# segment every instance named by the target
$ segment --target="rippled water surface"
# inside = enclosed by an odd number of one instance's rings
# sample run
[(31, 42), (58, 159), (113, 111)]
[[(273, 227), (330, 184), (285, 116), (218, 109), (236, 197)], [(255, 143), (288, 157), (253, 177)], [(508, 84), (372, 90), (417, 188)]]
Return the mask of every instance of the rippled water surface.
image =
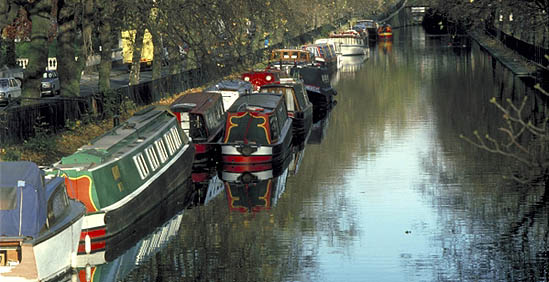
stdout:
[[(253, 202), (249, 194), (241, 194), (236, 187), (226, 188), (205, 205), (187, 209), (169, 222), (174, 230), (170, 235), (149, 236), (147, 241), (164, 240), (161, 250), (130, 264), (139, 264), (124, 277), (125, 281), (495, 281), (543, 281), (547, 275), (547, 206), (539, 203), (541, 191), (505, 184), (499, 172), (512, 164), (477, 149), (460, 139), (459, 134), (471, 136), (473, 131), (492, 132), (497, 128), (500, 115), (487, 101), (491, 96), (515, 98), (528, 91), (509, 73), (473, 44), (466, 48), (449, 46), (446, 38), (426, 37), (421, 28), (398, 29), (392, 42), (383, 42), (371, 47), (368, 58), (345, 58), (341, 69), (333, 78), (338, 103), (326, 121), (317, 125), (297, 170), (286, 172), (270, 186), (268, 201)], [(105, 275), (105, 281), (122, 279), (114, 273), (122, 271), (113, 262), (113, 274)], [(249, 199), (238, 207), (236, 199)], [(139, 249), (129, 256), (139, 256)]]

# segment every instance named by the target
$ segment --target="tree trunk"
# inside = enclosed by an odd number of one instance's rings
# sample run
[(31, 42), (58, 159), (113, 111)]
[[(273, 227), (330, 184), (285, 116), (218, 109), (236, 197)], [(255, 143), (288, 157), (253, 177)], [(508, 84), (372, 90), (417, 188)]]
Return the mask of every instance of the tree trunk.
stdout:
[(139, 84), (140, 74), (140, 63), (141, 55), (143, 47), (143, 41), (145, 29), (144, 25), (139, 25), (136, 29), (135, 38), (134, 36), (133, 45), (132, 62), (130, 71), (129, 80), (129, 85), (135, 85)]
[[(51, 0), (41, 0), (33, 3), (32, 6), (27, 7), (29, 15), (29, 18), (32, 24), (31, 33), (31, 38), (29, 54), (29, 62), (25, 70), (22, 94), (22, 98), (40, 98), (40, 86), (42, 75), (47, 65), (48, 51), (48, 34), (51, 24), (50, 18), (51, 6)], [(24, 104), (32, 103), (32, 101), (27, 100), (23, 100)]]
[(112, 40), (111, 27), (112, 12), (114, 8), (114, 6), (111, 0), (104, 0), (99, 2), (102, 4), (99, 10), (100, 14), (99, 33), (99, 38), (101, 46), (100, 56), (99, 71), (99, 79), (98, 83), (99, 91), (105, 93), (110, 89), (110, 74), (112, 67), (112, 48), (113, 44)]
[(12, 24), (13, 22), (17, 16), (19, 9), (19, 5), (15, 4), (14, 1), (8, 0), (9, 1), (3, 0), (5, 1), (0, 1), (0, 31), (4, 31), (2, 30), (8, 25)]
[[(57, 71), (59, 75), (60, 87), (61, 95), (69, 97), (75, 97), (80, 96), (80, 88), (81, 64), (75, 60), (76, 52), (75, 47), (75, 42), (81, 44), (81, 42), (76, 40), (77, 38), (76, 27), (76, 20), (75, 15), (80, 14), (80, 8), (79, 1), (72, 0), (58, 1), (58, 26), (57, 49)], [(81, 60), (85, 60), (85, 57), (81, 56)]]
[(154, 29), (156, 28), (151, 28), (150, 32), (151, 32), (154, 53), (153, 53), (152, 76), (152, 80), (160, 79), (162, 70), (162, 65), (164, 58), (164, 51), (160, 34)]
[(181, 72), (183, 68), (182, 64), (183, 60), (178, 46), (174, 44), (173, 45), (173, 41), (171, 41), (167, 44), (168, 52), (168, 61), (170, 74), (176, 74)]

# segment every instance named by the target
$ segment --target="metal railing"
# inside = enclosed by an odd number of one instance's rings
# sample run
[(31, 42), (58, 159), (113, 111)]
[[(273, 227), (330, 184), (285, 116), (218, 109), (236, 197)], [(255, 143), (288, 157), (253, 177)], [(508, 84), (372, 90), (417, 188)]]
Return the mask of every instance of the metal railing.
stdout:
[[(309, 42), (335, 29), (335, 25), (327, 24), (292, 38), (287, 39), (263, 49), (259, 49), (245, 56), (228, 58), (224, 61), (214, 64), (204, 65), (199, 68), (187, 70), (177, 74), (168, 75), (156, 80), (145, 82), (135, 85), (112, 89), (106, 93), (95, 93), (89, 96), (72, 98), (66, 97), (58, 97), (39, 100), (33, 104), (9, 107), (0, 112), (0, 147), (12, 144), (20, 143), (36, 135), (37, 129), (43, 126), (47, 127), (48, 131), (54, 134), (64, 131), (68, 121), (80, 120), (84, 121), (110, 118), (122, 109), (117, 106), (129, 100), (138, 106), (147, 105), (168, 97), (172, 96), (189, 89), (201, 86), (219, 79), (243, 68), (267, 60), (271, 50), (288, 46), (295, 46)], [(346, 22), (348, 18), (342, 18), (335, 22), (336, 26)]]

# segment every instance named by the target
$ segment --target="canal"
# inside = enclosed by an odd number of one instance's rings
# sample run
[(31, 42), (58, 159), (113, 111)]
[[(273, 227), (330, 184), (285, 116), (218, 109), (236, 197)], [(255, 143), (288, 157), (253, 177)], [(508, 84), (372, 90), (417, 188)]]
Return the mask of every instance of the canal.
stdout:
[(267, 188), (258, 186), (221, 188), (219, 193), (205, 204), (183, 210), (136, 244), (120, 251), (125, 254), (95, 268), (87, 277), (99, 281), (149, 281), (531, 281), (548, 279), (547, 224), (547, 207), (538, 203), (542, 191), (535, 188), (526, 189), (503, 179), (500, 172), (512, 165), (501, 158), (477, 149), (460, 138), (460, 134), (472, 136), (474, 129), (482, 133), (497, 131), (501, 115), (488, 101), (492, 97), (522, 97), (528, 90), (472, 41), (463, 46), (449, 46), (447, 38), (426, 36), (420, 27), (396, 29), (393, 41), (370, 46), (368, 58), (345, 58), (341, 69), (331, 78), (338, 93), (336, 106), (326, 120), (316, 125), (310, 141), (297, 156), (302, 157), (278, 178), (268, 182)]

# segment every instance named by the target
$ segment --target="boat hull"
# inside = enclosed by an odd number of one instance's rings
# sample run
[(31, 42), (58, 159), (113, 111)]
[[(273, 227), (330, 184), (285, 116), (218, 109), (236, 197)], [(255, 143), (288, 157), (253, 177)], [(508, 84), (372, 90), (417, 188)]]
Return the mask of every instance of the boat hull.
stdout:
[(355, 45), (346, 45), (342, 44), (340, 48), (341, 48), (341, 54), (344, 56), (363, 55), (364, 55), (364, 48), (363, 46)]
[(84, 209), (82, 207), (80, 216), (76, 218), (64, 228), (55, 234), (37, 243), (30, 242), (22, 244), (22, 260), (20, 264), (9, 269), (6, 267), (0, 267), (0, 281), (4, 282), (15, 281), (40, 281), (49, 280), (62, 275), (70, 270), (74, 265), (77, 248), (77, 242), (80, 236), (80, 231), (83, 224), (83, 219)]
[[(79, 242), (78, 254), (89, 254), (97, 252), (104, 251), (107, 239), (115, 235), (129, 227), (157, 205), (174, 190), (190, 177), (192, 169), (192, 165), (195, 150), (192, 144), (187, 144), (179, 153), (180, 155), (173, 158), (170, 164), (166, 165), (163, 170), (159, 171), (156, 177), (152, 178), (131, 194), (117, 203), (102, 209), (98, 212), (92, 214), (86, 215)], [(88, 250), (86, 250), (86, 244), (88, 244)]]

